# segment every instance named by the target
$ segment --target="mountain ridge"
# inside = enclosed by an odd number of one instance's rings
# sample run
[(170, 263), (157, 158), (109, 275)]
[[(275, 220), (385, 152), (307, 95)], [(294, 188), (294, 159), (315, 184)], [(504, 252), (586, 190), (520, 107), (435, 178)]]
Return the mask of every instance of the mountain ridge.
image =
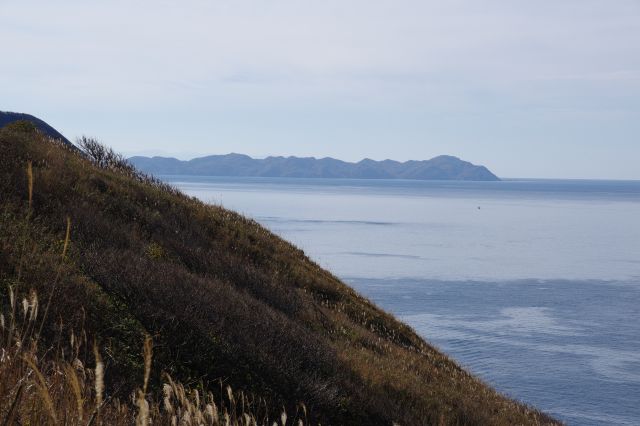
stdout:
[[(269, 156), (263, 159), (256, 159), (244, 154), (232, 153), (224, 155), (211, 155), (184, 161), (171, 157), (155, 156), (151, 157), (141, 156), (130, 157), (128, 161), (143, 172), (155, 175), (169, 174), (188, 175), (267, 177), (331, 178), (376, 179), (444, 180), (497, 181), (501, 180), (485, 166), (476, 165), (451, 155), (441, 155), (428, 160), (411, 160), (403, 162), (387, 159), (379, 161), (366, 158), (356, 162), (349, 162), (329, 157)], [(66, 137), (46, 122), (30, 114), (0, 111), (0, 128), (12, 123), (23, 120), (31, 122), (44, 134), (54, 139), (62, 140), (69, 147), (75, 147)]]
[(143, 172), (155, 175), (239, 176), (254, 177), (336, 178), (371, 179), (449, 180), (496, 181), (501, 180), (485, 166), (476, 165), (451, 155), (441, 155), (428, 160), (411, 160), (403, 162), (388, 159), (379, 161), (366, 158), (357, 162), (348, 162), (329, 157), (318, 158), (312, 157), (280, 156), (269, 156), (260, 160), (243, 154), (231, 153), (224, 155), (211, 155), (182, 161), (172, 157), (152, 156), (154, 157), (138, 156), (129, 157), (128, 161)]

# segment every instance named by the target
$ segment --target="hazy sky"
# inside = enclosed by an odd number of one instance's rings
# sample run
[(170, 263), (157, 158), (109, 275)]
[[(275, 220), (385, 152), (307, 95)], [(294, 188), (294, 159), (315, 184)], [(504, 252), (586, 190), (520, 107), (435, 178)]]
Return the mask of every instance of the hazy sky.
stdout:
[(424, 159), (447, 153), (487, 166), (500, 176), (640, 179), (640, 0), (388, 0), (192, 0), (172, 1), (0, 0), (0, 109), (39, 115), (71, 139), (83, 134), (96, 137), (121, 152), (172, 155), (184, 158), (205, 154), (238, 152), (260, 157), (271, 155), (331, 156), (347, 160), (372, 159)]

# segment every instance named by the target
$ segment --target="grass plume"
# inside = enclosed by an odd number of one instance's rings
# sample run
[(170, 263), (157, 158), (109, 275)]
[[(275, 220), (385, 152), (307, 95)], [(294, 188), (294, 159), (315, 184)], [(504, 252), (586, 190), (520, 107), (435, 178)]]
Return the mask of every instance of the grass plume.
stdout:
[(95, 390), (97, 411), (98, 411), (103, 402), (104, 386), (104, 364), (101, 357), (100, 352), (96, 343), (94, 343), (93, 349), (95, 360), (95, 368), (94, 372), (95, 376), (94, 386)]

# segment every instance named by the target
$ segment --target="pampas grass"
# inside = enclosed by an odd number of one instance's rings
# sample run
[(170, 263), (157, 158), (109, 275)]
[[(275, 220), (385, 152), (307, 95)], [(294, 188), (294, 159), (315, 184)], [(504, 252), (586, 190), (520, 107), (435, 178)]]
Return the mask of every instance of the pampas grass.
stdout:
[[(75, 358), (70, 362), (64, 360), (60, 354), (47, 361), (42, 360), (37, 340), (32, 340), (29, 346), (20, 343), (28, 340), (26, 335), (19, 333), (28, 333), (29, 325), (37, 320), (37, 294), (31, 290), (29, 298), (23, 296), (21, 304), (14, 303), (18, 295), (10, 289), (10, 305), (14, 310), (10, 315), (17, 318), (13, 336), (0, 338), (0, 425), (22, 424), (67, 425), (127, 425), (146, 426), (151, 424), (231, 426), (286, 425), (307, 425), (306, 418), (298, 417), (290, 421), (284, 408), (278, 422), (270, 420), (265, 410), (254, 411), (249, 399), (242, 391), (236, 392), (229, 386), (225, 386), (225, 400), (218, 406), (212, 393), (189, 388), (173, 380), (169, 374), (163, 374), (164, 380), (157, 392), (151, 387), (152, 361), (152, 339), (148, 335), (142, 343), (144, 373), (142, 385), (131, 397), (132, 404), (114, 397), (105, 397), (105, 365), (97, 343), (93, 344), (94, 368), (88, 371), (79, 359)], [(73, 332), (66, 353), (77, 354), (79, 344)], [(21, 309), (24, 314), (15, 316), (15, 309)], [(1, 332), (9, 334), (9, 328), (3, 328)], [(302, 412), (306, 414), (306, 407), (301, 403)], [(85, 413), (92, 413), (85, 422)]]
[[(57, 417), (53, 402), (47, 386), (46, 380), (34, 361), (31, 359), (33, 354), (26, 354), (23, 358), (26, 363), (32, 372), (35, 374), (36, 380), (33, 382), (39, 395), (44, 403), (48, 415), (53, 424), (57, 424)], [(28, 372), (27, 375), (31, 375)]]
[(144, 381), (142, 394), (147, 394), (147, 387), (151, 372), (152, 352), (152, 340), (151, 336), (147, 335), (145, 339), (143, 347), (144, 367)]
[(79, 379), (74, 368), (70, 365), (64, 365), (64, 374), (66, 379), (73, 394), (76, 404), (77, 415), (79, 421), (82, 421), (84, 412), (84, 407), (85, 401)]
[(95, 359), (95, 394), (96, 404), (98, 411), (103, 402), (104, 384), (104, 365), (96, 343), (93, 348)]
[[(8, 315), (11, 325), (7, 327), (4, 312), (0, 313), (0, 425), (25, 424), (64, 425), (127, 425), (146, 426), (151, 424), (253, 426), (271, 424), (266, 411), (259, 413), (251, 410), (244, 392), (235, 393), (230, 385), (225, 387), (226, 400), (222, 402), (219, 408), (212, 393), (188, 388), (164, 374), (165, 381), (157, 393), (151, 387), (153, 344), (151, 336), (147, 335), (142, 343), (143, 374), (142, 386), (132, 396), (130, 404), (117, 398), (105, 396), (105, 365), (97, 341), (93, 345), (94, 368), (88, 371), (79, 357), (82, 339), (77, 339), (75, 330), (69, 333), (68, 347), (53, 351), (51, 347), (43, 351), (39, 346), (40, 333), (46, 322), (49, 307), (56, 302), (54, 294), (61, 275), (58, 269), (43, 315), (39, 319), (39, 300), (37, 292), (31, 289), (25, 296), (12, 286), (8, 286)], [(61, 267), (65, 261), (70, 241), (71, 221), (67, 218), (65, 237), (60, 260)], [(40, 328), (37, 334), (32, 333), (34, 326), (40, 320)], [(283, 426), (287, 419), (284, 411), (281, 420)], [(92, 413), (85, 424), (85, 415), (88, 411)], [(162, 395), (159, 403), (154, 399), (154, 395)], [(80, 329), (79, 336), (86, 336), (85, 331)], [(68, 362), (65, 353), (72, 357)]]

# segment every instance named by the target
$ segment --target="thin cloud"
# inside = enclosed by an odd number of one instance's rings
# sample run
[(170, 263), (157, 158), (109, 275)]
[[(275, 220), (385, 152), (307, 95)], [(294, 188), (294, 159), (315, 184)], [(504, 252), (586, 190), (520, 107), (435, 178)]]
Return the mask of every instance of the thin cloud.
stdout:
[[(76, 0), (40, 1), (0, 2), (0, 38), (4, 42), (0, 73), (1, 109), (18, 109), (54, 118), (70, 137), (89, 132), (104, 134), (117, 149), (128, 148), (173, 150), (173, 136), (190, 129), (183, 148), (196, 153), (243, 151), (253, 155), (275, 153), (340, 157), (423, 158), (448, 152), (493, 166), (501, 175), (536, 175), (535, 163), (546, 159), (529, 148), (553, 150), (557, 157), (556, 176), (637, 176), (630, 161), (610, 170), (587, 157), (576, 159), (571, 151), (577, 140), (593, 158), (601, 158), (600, 140), (628, 151), (626, 159), (640, 154), (628, 146), (639, 129), (632, 117), (640, 112), (640, 43), (640, 3), (634, 0), (488, 1), (457, 0), (449, 2), (402, 0), (301, 2), (292, 0), (184, 1), (89, 2)], [(169, 122), (150, 126), (160, 113), (172, 118)], [(529, 152), (534, 160), (523, 162), (517, 152)], [(110, 118), (115, 124), (129, 123), (121, 128), (107, 127)], [(561, 134), (567, 149), (558, 152)], [(584, 113), (591, 114), (585, 123), (578, 122)]]

